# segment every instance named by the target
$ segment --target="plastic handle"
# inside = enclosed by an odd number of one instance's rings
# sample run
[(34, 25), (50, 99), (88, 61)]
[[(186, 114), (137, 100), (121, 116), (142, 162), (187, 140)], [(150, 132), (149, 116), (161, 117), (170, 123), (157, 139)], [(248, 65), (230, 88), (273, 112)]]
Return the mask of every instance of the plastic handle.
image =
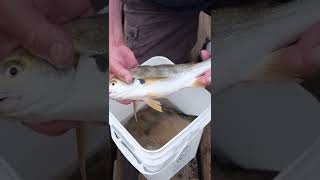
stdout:
[(177, 161), (181, 154), (185, 149), (190, 142), (190, 140), (187, 140), (183, 146), (183, 148), (181, 148), (181, 149), (177, 154), (174, 159), (175, 163)]
[(142, 165), (141, 164), (137, 158), (134, 154), (125, 144), (122, 140), (121, 137), (118, 136), (114, 130), (115, 129), (111, 129), (111, 134), (113, 138), (115, 143), (119, 149), (128, 160), (132, 165), (142, 173), (144, 174), (145, 172)]

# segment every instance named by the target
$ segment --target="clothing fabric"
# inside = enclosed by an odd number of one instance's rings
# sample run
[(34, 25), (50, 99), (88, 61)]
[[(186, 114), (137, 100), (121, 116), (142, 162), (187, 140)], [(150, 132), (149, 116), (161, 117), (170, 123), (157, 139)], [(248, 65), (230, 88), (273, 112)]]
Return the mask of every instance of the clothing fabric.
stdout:
[(107, 0), (90, 0), (91, 2), (91, 3), (95, 9), (96, 12), (97, 10), (97, 12), (101, 10), (102, 9), (107, 6), (109, 1)]
[[(176, 11), (160, 6), (156, 6), (151, 3), (150, 4), (143, 0), (123, 0), (124, 6), (124, 20), (125, 18), (124, 32), (128, 47), (133, 51), (140, 64), (154, 56), (164, 56), (166, 57), (175, 63), (185, 63), (190, 61), (190, 52), (197, 40), (199, 13), (198, 11)], [(196, 2), (196, 0), (184, 0), (185, 4), (191, 4)], [(177, 3), (180, 0), (176, 0)]]

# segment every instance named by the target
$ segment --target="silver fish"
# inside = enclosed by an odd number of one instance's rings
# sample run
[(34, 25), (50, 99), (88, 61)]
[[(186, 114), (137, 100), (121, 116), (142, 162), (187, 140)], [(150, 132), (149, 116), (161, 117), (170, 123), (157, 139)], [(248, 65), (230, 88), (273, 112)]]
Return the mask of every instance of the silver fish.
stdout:
[(107, 116), (103, 113), (107, 107), (105, 95), (107, 80), (108, 46), (107, 48), (108, 34), (108, 24), (107, 14), (94, 17), (81, 19), (68, 24), (64, 26), (65, 30), (71, 34), (73, 41), (77, 62), (74, 67), (67, 69), (57, 69), (46, 61), (29, 53), (23, 49), (17, 49), (7, 57), (0, 61), (0, 118), (3, 119), (28, 122), (39, 121), (48, 121), (55, 119), (85, 121), (105, 121)]
[(117, 78), (113, 78), (109, 83), (109, 97), (116, 100), (125, 100), (144, 101), (148, 105), (154, 109), (158, 111), (162, 112), (161, 103), (154, 99), (164, 98), (185, 88), (198, 87), (203, 87), (203, 85), (199, 84), (197, 80), (198, 77), (203, 74), (207, 71), (211, 69), (211, 59), (208, 60), (194, 64), (188, 63), (190, 64), (165, 65), (145, 66), (141, 66), (134, 68), (130, 70), (134, 78), (133, 83), (128, 84), (121, 80)]
[(108, 65), (108, 14), (105, 14), (96, 16), (77, 20), (63, 26), (64, 30), (70, 34), (72, 38), (77, 62), (72, 68), (66, 69), (58, 69), (53, 66), (43, 59), (33, 55), (23, 49), (16, 49), (7, 57), (0, 61), (0, 120), (31, 122), (35, 122), (57, 120), (67, 120), (82, 121), (81, 127), (76, 130), (77, 146), (79, 156), (81, 173), (83, 180), (87, 180), (85, 155), (86, 151), (87, 123), (107, 126), (107, 118), (106, 111), (108, 107), (106, 100), (107, 77), (108, 73), (107, 69)]
[(320, 21), (320, 12), (318, 9), (320, 1), (314, 0), (300, 0), (284, 4), (274, 8), (262, 9), (255, 6), (251, 7), (227, 9), (223, 9), (215, 11), (212, 21), (215, 25), (213, 30), (216, 46), (215, 45), (214, 66), (215, 66), (213, 79), (214, 85), (214, 90), (215, 94), (222, 93), (226, 90), (235, 85), (252, 81), (287, 81), (302, 82), (300, 75), (287, 71), (279, 65), (279, 58), (282, 52), (281, 48), (296, 41), (300, 35), (314, 24)]

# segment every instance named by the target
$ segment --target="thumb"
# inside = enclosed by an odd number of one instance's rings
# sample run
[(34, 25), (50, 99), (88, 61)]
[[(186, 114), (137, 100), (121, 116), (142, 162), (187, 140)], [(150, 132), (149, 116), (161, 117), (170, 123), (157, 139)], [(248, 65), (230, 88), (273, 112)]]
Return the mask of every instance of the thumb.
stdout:
[(125, 81), (128, 83), (130, 83), (131, 82), (133, 78), (129, 71), (126, 69), (120, 64), (116, 61), (114, 62), (109, 64), (110, 69), (111, 73), (112, 73), (116, 76)]
[(27, 49), (31, 52), (45, 59), (51, 63), (59, 67), (67, 66), (73, 64), (73, 51), (72, 42), (70, 38), (65, 32), (56, 25), (49, 23), (45, 17), (33, 5), (30, 1), (6, 0), (0, 1), (0, 28), (5, 31), (20, 42), (23, 47)]
[(205, 50), (201, 50), (200, 55), (202, 60), (206, 60), (210, 58), (211, 57), (211, 53), (209, 51)]

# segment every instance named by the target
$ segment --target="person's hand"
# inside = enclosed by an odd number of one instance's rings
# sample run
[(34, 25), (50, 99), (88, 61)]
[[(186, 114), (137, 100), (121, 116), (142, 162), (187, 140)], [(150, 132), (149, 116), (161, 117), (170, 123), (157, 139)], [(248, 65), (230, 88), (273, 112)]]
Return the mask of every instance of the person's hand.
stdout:
[[(128, 83), (132, 83), (133, 78), (129, 70), (130, 69), (137, 66), (138, 64), (133, 52), (126, 46), (126, 45), (122, 44), (118, 46), (112, 46), (110, 47), (109, 66), (109, 79), (111, 79), (116, 76), (117, 77), (123, 80)], [(119, 101), (119, 102), (126, 105), (131, 103), (133, 101), (128, 100)]]
[(69, 66), (74, 63), (73, 58), (72, 43), (69, 35), (64, 32), (58, 25), (69, 21), (79, 16), (86, 15), (95, 11), (94, 10), (89, 0), (57, 0), (53, 1), (49, 0), (0, 0), (0, 60), (4, 57), (16, 47), (21, 46), (28, 50), (32, 53), (42, 57), (54, 65), (61, 67)]
[[(95, 13), (94, 9), (89, 0), (22, 0), (0, 0), (0, 61), (14, 49), (20, 46), (41, 57), (57, 67), (61, 67), (70, 66), (74, 63), (73, 58), (73, 49), (71, 40), (69, 35), (64, 32), (59, 26), (59, 25), (67, 22), (77, 17), (90, 15)], [(53, 121), (48, 123), (25, 123), (24, 125), (32, 129), (37, 132), (53, 136), (59, 135), (74, 127), (77, 127), (78, 122), (57, 121)]]
[[(211, 69), (209, 70), (208, 71), (204, 73), (205, 74), (201, 76), (197, 79), (197, 83), (198, 81), (201, 85), (205, 86), (209, 86), (211, 83)], [(206, 50), (201, 50), (201, 59), (204, 60), (208, 60), (211, 56), (211, 52)]]
[(40, 123), (24, 123), (22, 124), (29, 128), (38, 133), (44, 134), (48, 136), (59, 136), (65, 133), (71, 129), (73, 128), (77, 128), (80, 126), (78, 122), (70, 121), (57, 120), (57, 121), (46, 122)]
[(314, 76), (320, 68), (320, 23), (313, 25), (310, 29), (306, 30), (308, 31), (303, 32), (299, 39), (293, 44), (279, 50), (281, 56), (277, 57), (278, 62), (279, 60), (279, 65), (285, 70), (293, 74), (296, 74), (303, 78), (308, 78)]

